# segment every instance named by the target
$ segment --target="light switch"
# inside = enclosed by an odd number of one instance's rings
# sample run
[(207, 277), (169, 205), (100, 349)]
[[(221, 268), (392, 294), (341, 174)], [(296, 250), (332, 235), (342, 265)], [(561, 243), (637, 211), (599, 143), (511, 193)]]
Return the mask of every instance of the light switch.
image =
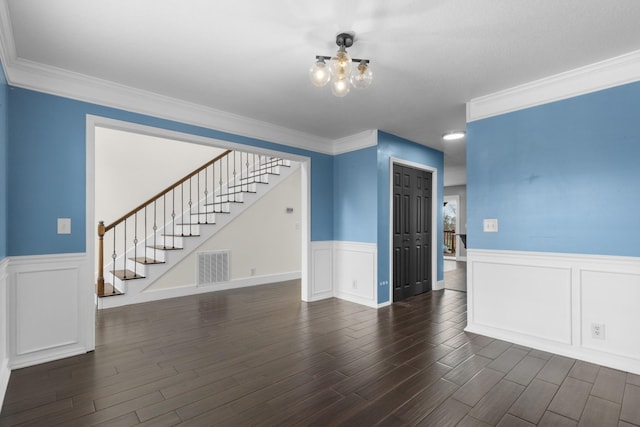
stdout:
[(57, 221), (57, 233), (60, 234), (71, 234), (71, 219), (69, 218), (58, 218)]
[(483, 226), (483, 231), (486, 232), (498, 232), (498, 220), (496, 219), (484, 219)]

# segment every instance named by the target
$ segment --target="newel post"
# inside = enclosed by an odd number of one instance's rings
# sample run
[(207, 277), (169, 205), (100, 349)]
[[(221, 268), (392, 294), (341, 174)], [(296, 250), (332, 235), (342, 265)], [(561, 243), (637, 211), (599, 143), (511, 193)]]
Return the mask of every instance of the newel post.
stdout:
[(97, 294), (100, 296), (104, 295), (105, 291), (105, 286), (103, 272), (104, 266), (104, 262), (103, 258), (104, 254), (103, 239), (105, 232), (105, 226), (103, 221), (100, 221), (98, 225), (98, 264), (97, 268), (98, 272), (97, 285)]

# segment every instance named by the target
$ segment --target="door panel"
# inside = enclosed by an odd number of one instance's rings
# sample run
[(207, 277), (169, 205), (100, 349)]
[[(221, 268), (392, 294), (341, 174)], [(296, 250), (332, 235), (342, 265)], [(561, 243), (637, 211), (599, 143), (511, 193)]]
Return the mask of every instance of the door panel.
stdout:
[(393, 165), (393, 220), (393, 300), (397, 301), (417, 294), (431, 290), (431, 249), (430, 245), (431, 233), (431, 203), (432, 179), (431, 172), (424, 171), (399, 165)]

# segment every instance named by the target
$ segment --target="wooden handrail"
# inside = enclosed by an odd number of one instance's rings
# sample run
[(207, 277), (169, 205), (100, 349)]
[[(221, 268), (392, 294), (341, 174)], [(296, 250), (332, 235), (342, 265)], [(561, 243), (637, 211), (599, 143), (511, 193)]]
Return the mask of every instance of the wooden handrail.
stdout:
[(145, 207), (188, 180), (202, 171), (217, 161), (223, 158), (232, 152), (232, 150), (226, 150), (226, 151), (197, 169), (149, 199), (108, 225), (104, 227), (103, 235), (110, 230), (137, 212)]

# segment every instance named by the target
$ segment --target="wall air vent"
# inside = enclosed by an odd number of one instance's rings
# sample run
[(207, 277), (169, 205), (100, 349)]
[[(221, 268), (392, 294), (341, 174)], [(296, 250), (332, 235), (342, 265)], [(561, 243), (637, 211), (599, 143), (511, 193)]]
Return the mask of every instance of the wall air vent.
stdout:
[(197, 285), (206, 285), (227, 282), (230, 280), (230, 250), (225, 250), (221, 251), (215, 251), (197, 252)]

